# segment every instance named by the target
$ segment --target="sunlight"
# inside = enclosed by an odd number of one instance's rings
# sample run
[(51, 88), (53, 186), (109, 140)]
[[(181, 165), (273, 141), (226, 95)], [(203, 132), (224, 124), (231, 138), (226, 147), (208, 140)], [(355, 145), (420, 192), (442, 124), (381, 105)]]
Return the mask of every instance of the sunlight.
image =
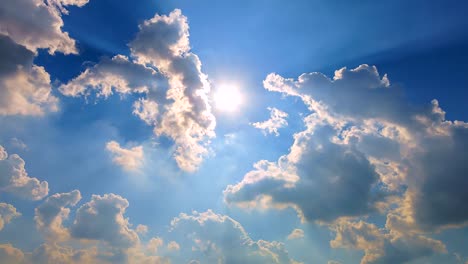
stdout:
[(242, 95), (237, 87), (237, 86), (229, 84), (225, 85), (223, 84), (218, 87), (215, 92), (214, 96), (214, 100), (216, 108), (222, 111), (231, 112), (238, 110), (240, 105), (241, 105), (243, 100)]

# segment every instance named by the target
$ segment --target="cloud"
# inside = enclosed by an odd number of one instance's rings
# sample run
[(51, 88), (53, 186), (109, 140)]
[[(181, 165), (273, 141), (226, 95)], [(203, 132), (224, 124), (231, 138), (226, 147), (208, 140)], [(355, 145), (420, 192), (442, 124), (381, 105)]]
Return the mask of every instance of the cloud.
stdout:
[(176, 242), (174, 241), (170, 241), (167, 246), (167, 249), (171, 251), (179, 251), (180, 249), (180, 245)]
[(62, 226), (63, 221), (67, 219), (71, 210), (67, 206), (75, 206), (81, 199), (81, 194), (78, 190), (74, 190), (67, 193), (58, 193), (50, 196), (40, 205), (35, 209), (35, 216), (34, 218), (36, 223), (37, 229), (41, 231), (45, 234), (48, 239), (55, 241), (65, 240), (69, 238), (69, 231)]
[(71, 38), (68, 33), (62, 31), (63, 24), (62, 14), (69, 14), (64, 7), (73, 5), (81, 7), (87, 3), (87, 0), (49, 0), (45, 2), (41, 0), (5, 0), (0, 3), (0, 13), (3, 13), (0, 17), (0, 34), (8, 36), (15, 42), (26, 47), (30, 50), (35, 52), (38, 49), (48, 49), (49, 53), (61, 52), (65, 54), (78, 54), (75, 40)]
[[(240, 223), (229, 217), (230, 216), (216, 214), (210, 210), (202, 213), (194, 212), (190, 215), (182, 213), (171, 221), (171, 231), (180, 234), (184, 234), (187, 239), (187, 248), (192, 248), (191, 260), (201, 263), (295, 263), (289, 257), (287, 252), (283, 244), (275, 241), (271, 242), (262, 240), (254, 241), (250, 238)], [(190, 261), (190, 258), (184, 261)]]
[(270, 119), (267, 120), (262, 122), (257, 122), (250, 124), (253, 126), (257, 128), (262, 130), (262, 132), (266, 135), (267, 133), (272, 134), (276, 134), (274, 135), (279, 136), (279, 134), (278, 129), (282, 128), (288, 125), (286, 119), (288, 116), (288, 114), (276, 108), (268, 107), (268, 110), (270, 110)]
[(216, 123), (208, 98), (211, 89), (207, 77), (201, 70), (201, 62), (197, 55), (190, 51), (189, 35), (187, 18), (183, 16), (180, 10), (176, 9), (168, 15), (157, 15), (139, 25), (139, 31), (134, 40), (129, 43), (132, 60), (124, 56), (118, 55), (111, 59), (104, 58), (97, 64), (87, 69), (78, 76), (67, 83), (60, 86), (59, 90), (66, 96), (88, 96), (94, 90), (98, 96), (107, 97), (114, 92), (121, 94), (136, 93), (143, 94), (133, 105), (133, 113), (147, 124), (154, 126), (154, 133), (158, 136), (167, 136), (175, 142), (175, 160), (181, 169), (191, 172), (198, 168), (208, 151), (209, 140), (215, 136), (214, 130)]
[(138, 225), (137, 226), (135, 230), (138, 234), (142, 235), (146, 235), (147, 234), (149, 229), (148, 226), (140, 224)]
[(24, 257), (25, 257), (22, 251), (14, 247), (10, 244), (0, 244), (0, 262), (3, 263), (12, 264), (16, 264), (23, 263)]
[[(336, 71), (332, 79), (320, 73), (304, 73), (296, 79), (285, 78), (277, 74), (269, 74), (264, 81), (265, 89), (285, 95), (299, 97), (312, 112), (304, 119), (306, 130), (295, 135), (295, 140), (290, 152), (275, 163), (260, 161), (251, 172), (247, 173), (239, 184), (229, 186), (225, 191), (225, 201), (242, 206), (273, 207), (280, 208), (293, 207), (307, 220), (332, 220), (345, 216), (363, 216), (373, 212), (388, 213), (389, 228), (410, 231), (430, 232), (445, 228), (465, 226), (468, 222), (467, 194), (462, 187), (468, 184), (463, 172), (467, 171), (468, 160), (463, 150), (468, 146), (468, 124), (460, 121), (449, 121), (445, 119), (445, 113), (435, 99), (428, 105), (415, 105), (410, 103), (399, 88), (391, 85), (387, 75), (381, 76), (375, 66), (361, 65), (354, 69), (343, 68)], [(359, 193), (352, 194), (359, 189)]]
[(304, 237), (304, 231), (301, 229), (294, 229), (287, 237), (288, 241), (289, 240), (299, 239)]
[(36, 178), (29, 177), (29, 176), (25, 169), (25, 162), (21, 157), (16, 154), (8, 155), (4, 148), (0, 145), (0, 192), (7, 192), (24, 199), (39, 200), (48, 195), (48, 183), (45, 181), (40, 181)]
[(302, 219), (306, 221), (331, 221), (344, 216), (358, 216), (367, 214), (376, 210), (376, 203), (382, 199), (383, 193), (373, 186), (378, 182), (378, 175), (365, 156), (354, 147), (335, 143), (331, 140), (334, 135), (332, 128), (328, 126), (314, 127), (312, 121), (306, 120), (307, 130), (294, 135), (295, 140), (290, 153), (279, 158), (278, 162), (260, 161), (254, 165), (255, 169), (247, 173), (241, 182), (235, 185), (230, 185), (224, 190), (225, 201), (230, 204), (235, 204), (242, 207), (249, 206), (268, 208), (294, 208)]
[(188, 25), (187, 18), (183, 16), (180, 10), (176, 9), (168, 15), (156, 15), (151, 19), (144, 21), (139, 27), (140, 29), (135, 39), (129, 44), (132, 54), (140, 63), (152, 65), (162, 72), (168, 78), (169, 86), (166, 97), (169, 102), (165, 107), (165, 111), (162, 115), (161, 120), (154, 130), (157, 135), (164, 135), (173, 139), (176, 145), (175, 158), (179, 166), (186, 171), (193, 171), (198, 167), (207, 151), (206, 145), (208, 139), (214, 137), (215, 119), (212, 113), (208, 98), (210, 87), (206, 76), (201, 70), (201, 63), (197, 55), (190, 52)]
[(165, 78), (154, 69), (131, 61), (128, 57), (121, 55), (117, 55), (110, 59), (106, 57), (102, 58), (100, 62), (93, 66), (88, 68), (78, 76), (74, 78), (67, 83), (60, 86), (59, 91), (64, 95), (73, 97), (82, 96), (89, 96), (91, 90), (95, 91), (97, 95), (106, 98), (116, 92), (120, 94), (137, 93), (147, 93), (151, 92), (155, 93), (158, 89), (165, 86)]
[(13, 219), (20, 216), (21, 214), (18, 212), (17, 211), (15, 207), (10, 204), (5, 203), (1, 202), (0, 205), (0, 231), (4, 228), (5, 224), (8, 224)]
[(43, 67), (32, 64), (34, 54), (23, 46), (17, 44), (8, 37), (0, 34), (0, 55), (3, 59), (0, 63), (0, 115), (33, 115), (35, 116), (42, 115), (47, 112), (53, 112), (58, 110), (58, 99), (51, 94), (50, 77)]
[(106, 144), (106, 149), (112, 154), (114, 163), (119, 165), (126, 170), (131, 171), (135, 171), (139, 169), (143, 164), (144, 154), (142, 146), (136, 146), (129, 149), (122, 148), (119, 143), (115, 141), (111, 141)]
[(362, 264), (379, 263), (405, 263), (423, 257), (430, 256), (436, 253), (446, 253), (447, 251), (444, 244), (440, 241), (419, 235), (394, 232), (383, 233), (378, 227), (373, 224), (366, 223), (362, 221), (356, 222), (351, 222), (343, 221), (336, 226), (336, 238), (330, 242), (331, 246), (335, 248), (339, 247), (359, 250), (363, 250), (365, 254), (361, 261)]
[(91, 201), (84, 204), (76, 211), (75, 219), (71, 227), (71, 234), (73, 238), (92, 240), (97, 240), (105, 242), (111, 246), (122, 248), (128, 248), (136, 245), (139, 241), (138, 234), (132, 229), (131, 229), (127, 218), (124, 217), (125, 211), (129, 204), (127, 200), (120, 196), (111, 193), (101, 196), (97, 195), (93, 195)]
[(157, 253), (158, 249), (164, 244), (163, 239), (159, 238), (160, 237), (156, 237), (151, 239), (150, 240), (147, 244), (147, 248), (150, 252), (155, 253)]

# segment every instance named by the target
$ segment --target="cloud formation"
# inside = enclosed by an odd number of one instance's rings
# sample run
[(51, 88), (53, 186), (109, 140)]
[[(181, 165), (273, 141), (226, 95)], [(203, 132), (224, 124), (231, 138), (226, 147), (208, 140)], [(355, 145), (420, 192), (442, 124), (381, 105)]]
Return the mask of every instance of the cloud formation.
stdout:
[[(182, 234), (188, 234), (188, 247), (192, 249), (192, 262), (197, 261), (200, 263), (290, 263), (297, 263), (289, 257), (283, 244), (275, 241), (271, 242), (262, 240), (253, 241), (241, 225), (241, 224), (228, 216), (217, 214), (210, 210), (200, 213), (194, 211), (191, 215), (182, 213), (171, 221), (171, 231)], [(185, 262), (190, 261), (188, 258)]]
[(40, 181), (36, 178), (30, 177), (25, 168), (25, 163), (23, 159), (16, 154), (9, 155), (4, 148), (0, 145), (0, 192), (7, 192), (24, 199), (39, 200), (47, 196), (49, 190), (47, 181)]
[(50, 196), (40, 205), (35, 209), (35, 216), (34, 218), (36, 223), (37, 229), (44, 233), (46, 237), (51, 240), (56, 241), (65, 240), (69, 238), (69, 231), (62, 226), (63, 221), (67, 219), (70, 213), (70, 209), (66, 207), (75, 206), (81, 199), (81, 193), (77, 190), (66, 193), (58, 193)]
[(289, 240), (299, 239), (304, 237), (304, 231), (301, 229), (294, 229), (287, 237), (288, 241)]
[(21, 215), (16, 209), (13, 205), (1, 202), (0, 205), (0, 231), (4, 228), (5, 224), (7, 224), (13, 219), (20, 216)]
[[(276, 74), (269, 74), (264, 81), (265, 89), (285, 95), (299, 97), (312, 113), (303, 119), (307, 129), (296, 134), (289, 153), (281, 157), (277, 162), (261, 161), (254, 165), (255, 169), (247, 173), (239, 184), (228, 186), (224, 192), (226, 202), (243, 207), (280, 208), (293, 207), (304, 220), (318, 220), (331, 223), (352, 217), (356, 218), (374, 213), (381, 214), (387, 217), (386, 232), (381, 234), (376, 225), (348, 222), (348, 230), (352, 226), (360, 231), (371, 232), (373, 238), (365, 239), (376, 248), (369, 249), (369, 245), (353, 246), (367, 252), (362, 263), (390, 263), (407, 261), (436, 253), (445, 252), (445, 247), (440, 242), (424, 236), (424, 234), (447, 228), (461, 227), (467, 224), (467, 194), (461, 186), (466, 186), (467, 157), (463, 151), (468, 145), (468, 124), (460, 121), (447, 121), (444, 113), (436, 100), (424, 106), (410, 104), (398, 88), (391, 85), (387, 75), (380, 76), (375, 66), (362, 65), (350, 70), (345, 68), (335, 71), (334, 77), (330, 78), (320, 73), (303, 73), (297, 80), (285, 78)], [(337, 229), (337, 238), (331, 245), (345, 247), (351, 244), (340, 238), (342, 230)]]
[(71, 228), (71, 235), (75, 238), (91, 240), (99, 240), (108, 243), (109, 245), (121, 248), (127, 248), (137, 244), (139, 240), (138, 235), (129, 225), (128, 219), (124, 217), (125, 210), (129, 205), (128, 201), (124, 198), (118, 195), (112, 194), (106, 194), (102, 196), (93, 195), (90, 201), (81, 206), (76, 212), (75, 219)]
[(190, 172), (196, 170), (208, 152), (209, 139), (215, 136), (214, 128), (216, 123), (208, 98), (211, 89), (207, 77), (201, 70), (201, 62), (197, 55), (190, 52), (189, 29), (187, 18), (183, 16), (180, 10), (176, 9), (168, 15), (157, 15), (139, 25), (139, 31), (133, 41), (129, 44), (132, 60), (120, 54), (111, 59), (104, 59), (94, 66), (87, 69), (77, 77), (65, 84), (61, 85), (59, 89), (66, 96), (87, 96), (92, 89), (100, 96), (106, 97), (115, 92), (120, 94), (139, 93), (143, 96), (134, 103), (133, 113), (149, 125), (154, 126), (154, 133), (158, 136), (167, 136), (175, 142), (175, 159), (180, 168)]
[(143, 164), (144, 154), (142, 146), (136, 146), (128, 149), (122, 148), (118, 142), (114, 141), (111, 141), (106, 144), (106, 149), (112, 154), (114, 163), (119, 165), (126, 170), (131, 171), (135, 171), (139, 169)]
[(153, 65), (158, 69), (168, 78), (169, 86), (166, 96), (170, 102), (166, 106), (160, 122), (154, 131), (158, 135), (165, 135), (173, 139), (176, 145), (175, 159), (181, 168), (188, 171), (193, 171), (198, 167), (207, 151), (206, 146), (206, 140), (214, 136), (215, 121), (208, 98), (210, 87), (206, 76), (201, 70), (201, 62), (197, 56), (190, 51), (189, 35), (187, 18), (183, 16), (180, 10), (176, 9), (168, 15), (156, 15), (151, 19), (145, 21), (139, 26), (140, 30), (135, 39), (129, 44), (132, 54), (140, 63)]
[(33, 52), (14, 42), (7, 36), (0, 34), (0, 55), (2, 59), (0, 63), (0, 115), (42, 115), (47, 112), (53, 112), (58, 110), (58, 99), (51, 94), (50, 77), (43, 67), (39, 66), (33, 64), (34, 54)]
[(339, 247), (359, 250), (363, 250), (365, 254), (361, 261), (361, 264), (380, 263), (384, 264), (397, 263), (403, 263), (423, 257), (430, 256), (437, 253), (446, 253), (447, 251), (444, 244), (440, 241), (412, 233), (405, 233), (393, 232), (383, 233), (378, 227), (373, 224), (366, 223), (362, 221), (356, 222), (347, 222), (345, 221), (338, 224), (336, 228), (336, 238), (330, 242), (331, 246), (335, 248)]
[(257, 122), (250, 124), (256, 128), (260, 129), (266, 135), (267, 133), (272, 134), (276, 135), (274, 136), (279, 136), (279, 134), (278, 129), (282, 128), (288, 125), (286, 118), (288, 117), (288, 114), (276, 108), (272, 107), (267, 107), (270, 112), (270, 117), (268, 120), (261, 122)]
[(40, 0), (5, 0), (0, 3), (0, 34), (8, 36), (15, 42), (26, 47), (30, 50), (35, 52), (38, 49), (48, 49), (49, 53), (53, 54), (58, 51), (67, 54), (77, 54), (76, 41), (70, 37), (68, 33), (62, 31), (63, 24), (62, 14), (69, 14), (65, 7), (68, 6), (76, 6), (80, 7), (88, 3), (88, 0), (50, 0), (46, 1)]

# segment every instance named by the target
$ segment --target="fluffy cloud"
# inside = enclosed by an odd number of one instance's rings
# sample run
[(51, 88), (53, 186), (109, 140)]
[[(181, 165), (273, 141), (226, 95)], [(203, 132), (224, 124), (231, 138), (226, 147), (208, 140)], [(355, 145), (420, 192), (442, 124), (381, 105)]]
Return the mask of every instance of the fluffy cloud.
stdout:
[(278, 109), (273, 107), (273, 108), (269, 107), (268, 110), (270, 110), (270, 118), (267, 120), (262, 122), (258, 122), (252, 123), (252, 126), (262, 130), (262, 131), (266, 136), (266, 133), (273, 134), (274, 134), (279, 137), (279, 134), (278, 129), (279, 129), (288, 125), (286, 119), (288, 116), (288, 114)]
[(72, 5), (81, 7), (86, 4), (89, 0), (50, 0), (46, 1), (40, 0), (5, 0), (0, 3), (0, 33), (9, 37), (17, 43), (27, 47), (30, 50), (35, 51), (40, 48), (47, 49), (51, 55), (57, 51), (67, 54), (77, 53), (75, 41), (67, 33), (62, 31), (63, 24), (62, 15), (68, 13), (65, 7)]
[(81, 199), (81, 193), (77, 190), (73, 191), (68, 193), (63, 193), (55, 194), (50, 196), (40, 205), (35, 209), (35, 219), (38, 230), (42, 231), (46, 236), (48, 238), (55, 241), (64, 240), (69, 238), (69, 233), (67, 229), (62, 226), (63, 220), (67, 219), (71, 210), (66, 206), (75, 206)]
[(159, 87), (164, 87), (165, 79), (153, 69), (140, 64), (135, 63), (125, 56), (121, 55), (117, 55), (110, 59), (106, 57), (102, 58), (100, 62), (92, 67), (88, 68), (78, 76), (71, 80), (66, 84), (61, 85), (59, 89), (62, 94), (75, 97), (80, 96), (85, 96), (89, 95), (91, 90), (95, 91), (98, 96), (109, 97), (114, 91), (120, 94), (156, 92)]
[(299, 239), (304, 237), (304, 231), (301, 229), (294, 229), (287, 237), (288, 240)]
[(135, 230), (138, 234), (143, 235), (147, 234), (149, 229), (148, 226), (139, 224), (139, 226), (138, 224)]
[(40, 181), (36, 178), (29, 177), (29, 176), (25, 169), (25, 162), (21, 157), (16, 154), (8, 155), (2, 146), (0, 146), (0, 192), (8, 192), (25, 199), (35, 200), (39, 200), (45, 197), (48, 193), (48, 183), (45, 181)]
[(25, 257), (22, 251), (14, 247), (10, 244), (0, 244), (0, 261), (1, 263), (12, 264), (16, 264), (23, 263), (23, 261)]
[(176, 242), (174, 241), (170, 241), (167, 246), (167, 249), (171, 251), (179, 251), (180, 249), (180, 245)]
[(255, 169), (246, 174), (241, 182), (235, 185), (229, 185), (224, 192), (226, 201), (241, 206), (256, 206), (280, 208), (293, 207), (304, 221), (332, 221), (343, 216), (355, 216), (364, 215), (373, 211), (376, 207), (376, 203), (381, 199), (383, 194), (374, 186), (378, 180), (378, 176), (373, 167), (362, 153), (352, 146), (343, 145), (332, 142), (333, 130), (330, 126), (317, 127), (313, 126), (311, 121), (306, 120), (307, 130), (295, 135), (295, 141), (289, 154), (281, 157), (277, 163), (261, 161), (254, 165)]
[(343, 221), (336, 226), (336, 238), (330, 242), (332, 247), (341, 247), (359, 250), (363, 250), (365, 254), (361, 261), (362, 264), (375, 263), (403, 263), (437, 253), (447, 253), (445, 246), (442, 242), (430, 238), (415, 234), (410, 234), (395, 232), (383, 233), (377, 226), (360, 221), (358, 222), (351, 222)]
[(463, 150), (468, 146), (468, 124), (460, 121), (446, 121), (444, 112), (435, 99), (428, 105), (419, 106), (409, 103), (398, 88), (391, 85), (386, 75), (381, 76), (374, 66), (363, 65), (351, 70), (344, 68), (336, 71), (334, 77), (330, 78), (320, 73), (304, 73), (297, 80), (285, 78), (276, 74), (269, 74), (263, 83), (267, 90), (301, 98), (312, 113), (305, 118), (306, 130), (295, 135), (295, 141), (289, 154), (282, 157), (275, 163), (260, 161), (254, 170), (246, 174), (241, 182), (225, 189), (225, 198), (227, 202), (245, 206), (255, 206), (283, 208), (287, 206), (293, 207), (308, 220), (332, 220), (345, 216), (365, 215), (377, 209), (388, 212), (388, 228), (395, 230), (430, 232), (438, 229), (465, 225), (468, 221), (467, 194), (462, 188), (468, 184), (464, 175), (467, 170), (468, 159)]
[(91, 201), (83, 205), (76, 211), (75, 220), (71, 227), (71, 234), (74, 238), (92, 240), (97, 240), (105, 242), (111, 246), (122, 248), (128, 248), (135, 245), (139, 242), (138, 234), (134, 230), (130, 228), (128, 219), (124, 217), (125, 211), (129, 204), (127, 200), (118, 195), (112, 194), (106, 194), (102, 196), (93, 195)]
[(141, 24), (136, 37), (129, 45), (133, 60), (119, 54), (111, 59), (104, 59), (94, 66), (87, 69), (77, 77), (65, 84), (61, 85), (59, 89), (66, 96), (87, 96), (92, 89), (100, 96), (107, 97), (115, 91), (120, 94), (135, 93), (141, 93), (142, 97), (135, 101), (133, 107), (133, 113), (149, 125), (154, 126), (154, 133), (158, 136), (167, 136), (175, 142), (175, 159), (181, 169), (188, 171), (196, 170), (208, 152), (207, 146), (210, 138), (214, 137), (215, 119), (212, 113), (208, 98), (210, 87), (207, 77), (201, 70), (201, 63), (197, 55), (190, 52), (188, 25), (187, 18), (183, 16), (180, 10), (175, 10), (168, 15), (157, 15)]
[[(202, 213), (194, 212), (190, 215), (186, 214), (181, 214), (171, 222), (171, 228), (173, 232), (184, 234), (188, 241), (188, 248), (192, 248), (192, 261), (198, 261), (201, 263), (295, 263), (289, 257), (282, 243), (276, 242), (270, 242), (262, 240), (257, 241), (253, 241), (241, 225), (233, 219), (225, 215), (219, 215), (209, 210)], [(186, 262), (190, 260), (183, 260)]]
[(112, 154), (113, 158), (113, 162), (121, 166), (126, 170), (133, 171), (138, 170), (142, 166), (144, 157), (143, 146), (136, 146), (129, 149), (122, 148), (118, 142), (111, 141), (106, 144), (106, 149)]
[(5, 203), (0, 203), (0, 232), (4, 227), (4, 225), (9, 223), (12, 219), (21, 215), (21, 214), (17, 212), (15, 207), (9, 204)]
[(0, 115), (42, 115), (46, 112), (57, 111), (57, 105), (58, 99), (51, 94), (50, 77), (44, 68), (33, 64), (34, 54), (23, 46), (17, 44), (8, 37), (0, 34), (0, 55), (3, 59), (0, 63)]
[(210, 87), (206, 76), (201, 70), (201, 63), (197, 55), (190, 52), (189, 36), (187, 18), (183, 16), (180, 10), (175, 10), (168, 15), (157, 15), (141, 24), (140, 29), (135, 39), (129, 44), (132, 54), (141, 63), (153, 65), (157, 68), (168, 78), (169, 86), (166, 97), (169, 102), (165, 107), (165, 111), (162, 115), (161, 120), (154, 130), (157, 135), (165, 135), (173, 139), (176, 145), (175, 159), (181, 168), (188, 171), (193, 171), (198, 167), (207, 151), (206, 146), (206, 140), (214, 136), (215, 119), (212, 113), (208, 98)]
[(159, 238), (160, 237), (156, 237), (151, 239), (150, 240), (147, 245), (147, 248), (150, 252), (155, 253), (157, 252), (160, 247), (164, 244), (163, 239)]

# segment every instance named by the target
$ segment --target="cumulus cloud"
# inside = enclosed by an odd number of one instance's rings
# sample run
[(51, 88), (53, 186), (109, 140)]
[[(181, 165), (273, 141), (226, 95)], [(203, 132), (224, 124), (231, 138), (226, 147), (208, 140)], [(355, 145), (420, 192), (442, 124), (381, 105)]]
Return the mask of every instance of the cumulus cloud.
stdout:
[(106, 57), (102, 58), (100, 62), (93, 66), (87, 69), (78, 76), (58, 88), (63, 95), (75, 97), (80, 96), (88, 96), (93, 90), (98, 95), (106, 98), (116, 92), (120, 94), (156, 92), (158, 87), (164, 87), (165, 79), (155, 69), (139, 64), (135, 63), (127, 57), (122, 55), (117, 55), (110, 59)]
[(65, 7), (71, 5), (80, 7), (86, 4), (89, 0), (49, 0), (45, 1), (41, 0), (5, 0), (0, 3), (0, 34), (8, 36), (17, 43), (27, 47), (30, 51), (35, 51), (38, 49), (48, 49), (51, 55), (57, 51), (66, 54), (77, 54), (76, 41), (70, 37), (68, 33), (62, 31), (63, 24), (62, 14), (68, 14)]
[(191, 260), (201, 263), (295, 263), (290, 258), (283, 244), (275, 241), (271, 242), (262, 240), (254, 241), (250, 238), (240, 223), (225, 215), (220, 215), (209, 210), (202, 213), (194, 212), (190, 215), (182, 213), (177, 217), (172, 220), (171, 225), (172, 232), (183, 234), (187, 234), (187, 246), (193, 251)]
[(215, 119), (208, 98), (211, 89), (207, 77), (201, 70), (201, 62), (197, 55), (190, 51), (189, 35), (187, 18), (183, 16), (180, 10), (176, 9), (168, 15), (157, 15), (139, 25), (139, 31), (133, 41), (129, 43), (132, 59), (119, 55), (111, 59), (104, 59), (94, 66), (87, 69), (77, 77), (65, 84), (61, 85), (59, 89), (66, 96), (87, 96), (92, 91), (96, 91), (97, 95), (106, 97), (115, 92), (120, 94), (135, 93), (141, 93), (142, 97), (133, 103), (133, 113), (149, 125), (154, 126), (154, 133), (158, 136), (167, 136), (175, 142), (175, 159), (180, 168), (186, 171), (195, 171), (203, 160), (208, 151), (209, 140), (215, 136)]
[(343, 68), (336, 71), (334, 77), (330, 78), (320, 73), (304, 73), (296, 79), (285, 78), (277, 74), (269, 74), (263, 82), (267, 90), (301, 98), (312, 113), (304, 119), (306, 130), (296, 134), (291, 151), (276, 162), (261, 161), (255, 165), (255, 169), (245, 175), (240, 183), (229, 186), (225, 191), (225, 201), (242, 206), (271, 207), (281, 208), (294, 207), (305, 220), (335, 220), (344, 216), (363, 216), (375, 211), (388, 212), (388, 229), (427, 232), (446, 228), (463, 226), (468, 222), (467, 194), (462, 187), (467, 185), (465, 174), (467, 170), (468, 158), (464, 153), (468, 143), (468, 124), (460, 121), (449, 121), (445, 119), (445, 113), (435, 99), (429, 105), (414, 105), (407, 100), (400, 89), (391, 85), (387, 75), (381, 76), (375, 66), (362, 65), (354, 69)]
[(247, 173), (242, 181), (235, 185), (229, 185), (224, 192), (225, 199), (228, 203), (243, 206), (251, 206), (271, 208), (294, 208), (302, 219), (306, 221), (332, 221), (343, 216), (355, 216), (364, 215), (375, 210), (377, 202), (381, 199), (383, 194), (375, 186), (378, 180), (378, 176), (373, 167), (362, 153), (352, 146), (332, 143), (333, 129), (327, 126), (317, 128), (312, 125), (312, 121), (306, 121), (308, 129), (294, 136), (295, 140), (290, 153), (279, 158), (278, 162), (260, 161), (254, 165), (255, 169)]
[(304, 237), (304, 231), (301, 229), (294, 229), (287, 237), (288, 241), (289, 240), (299, 239)]
[(151, 19), (145, 21), (139, 26), (140, 30), (135, 39), (129, 44), (132, 54), (141, 63), (153, 65), (157, 68), (168, 78), (169, 86), (166, 97), (171, 102), (166, 105), (160, 123), (155, 129), (156, 135), (165, 135), (173, 139), (176, 145), (175, 159), (181, 168), (188, 171), (193, 171), (198, 167), (207, 151), (206, 146), (206, 140), (214, 136), (215, 119), (212, 113), (208, 98), (210, 87), (206, 76), (201, 70), (201, 63), (197, 55), (190, 51), (189, 35), (187, 18), (183, 16), (180, 10), (176, 9), (168, 15), (156, 15)]
[(113, 158), (113, 162), (119, 165), (126, 170), (133, 171), (138, 170), (142, 166), (144, 157), (143, 146), (136, 146), (128, 149), (120, 147), (120, 144), (115, 141), (111, 141), (106, 144), (106, 149), (112, 154)]
[(0, 203), (0, 231), (4, 228), (5, 224), (7, 224), (13, 219), (20, 216), (21, 214), (17, 212), (16, 208), (10, 204), (5, 203), (1, 202), (3, 203)]
[(7, 192), (25, 199), (35, 200), (39, 200), (48, 195), (48, 183), (45, 181), (40, 181), (36, 178), (30, 177), (25, 168), (25, 163), (23, 159), (16, 154), (8, 155), (4, 148), (0, 145), (0, 192)]
[(3, 263), (12, 264), (16, 264), (23, 263), (23, 261), (25, 257), (22, 251), (14, 247), (10, 244), (0, 244), (0, 262)]
[(103, 241), (109, 245), (121, 248), (128, 248), (135, 245), (139, 242), (138, 234), (132, 229), (130, 227), (128, 219), (124, 215), (126, 209), (129, 205), (128, 201), (124, 198), (118, 195), (112, 194), (106, 194), (102, 196), (93, 195), (91, 200), (80, 207), (76, 212), (75, 219), (70, 229), (71, 231), (71, 235), (75, 238), (82, 239)]
[(50, 196), (40, 205), (35, 209), (35, 217), (34, 217), (38, 230), (42, 231), (46, 236), (49, 240), (57, 241), (64, 240), (69, 238), (69, 234), (68, 229), (64, 228), (62, 224), (64, 220), (68, 218), (70, 211), (69, 206), (75, 206), (81, 199), (81, 194), (78, 190), (74, 190), (67, 193), (58, 193)]
[(171, 251), (179, 251), (180, 249), (180, 245), (176, 242), (174, 241), (170, 241), (167, 246), (167, 249)]
[(331, 241), (331, 246), (336, 248), (339, 247), (359, 250), (363, 250), (365, 254), (361, 261), (362, 264), (377, 263), (405, 263), (423, 257), (429, 256), (436, 253), (447, 253), (444, 243), (421, 235), (393, 232), (386, 232), (381, 230), (373, 224), (366, 223), (362, 221), (356, 222), (343, 221), (336, 226), (336, 235), (335, 239)]
[(164, 244), (163, 239), (159, 237), (153, 237), (155, 238), (151, 238), (147, 244), (147, 248), (150, 252), (155, 253), (157, 253), (158, 249)]
[(39, 66), (33, 64), (34, 53), (22, 46), (15, 43), (7, 36), (0, 34), (0, 55), (2, 59), (0, 63), (0, 115), (42, 115), (47, 112), (57, 111), (57, 107), (58, 99), (51, 94), (50, 77), (43, 67)]
[(138, 234), (143, 235), (147, 234), (149, 229), (148, 226), (140, 224), (138, 225), (137, 226), (135, 230)]
[(266, 135), (267, 133), (272, 134), (276, 134), (274, 135), (279, 136), (279, 134), (278, 129), (282, 128), (288, 125), (286, 119), (288, 116), (288, 114), (276, 108), (272, 107), (267, 107), (270, 112), (270, 117), (268, 120), (261, 122), (257, 122), (250, 124), (256, 128), (260, 129)]

